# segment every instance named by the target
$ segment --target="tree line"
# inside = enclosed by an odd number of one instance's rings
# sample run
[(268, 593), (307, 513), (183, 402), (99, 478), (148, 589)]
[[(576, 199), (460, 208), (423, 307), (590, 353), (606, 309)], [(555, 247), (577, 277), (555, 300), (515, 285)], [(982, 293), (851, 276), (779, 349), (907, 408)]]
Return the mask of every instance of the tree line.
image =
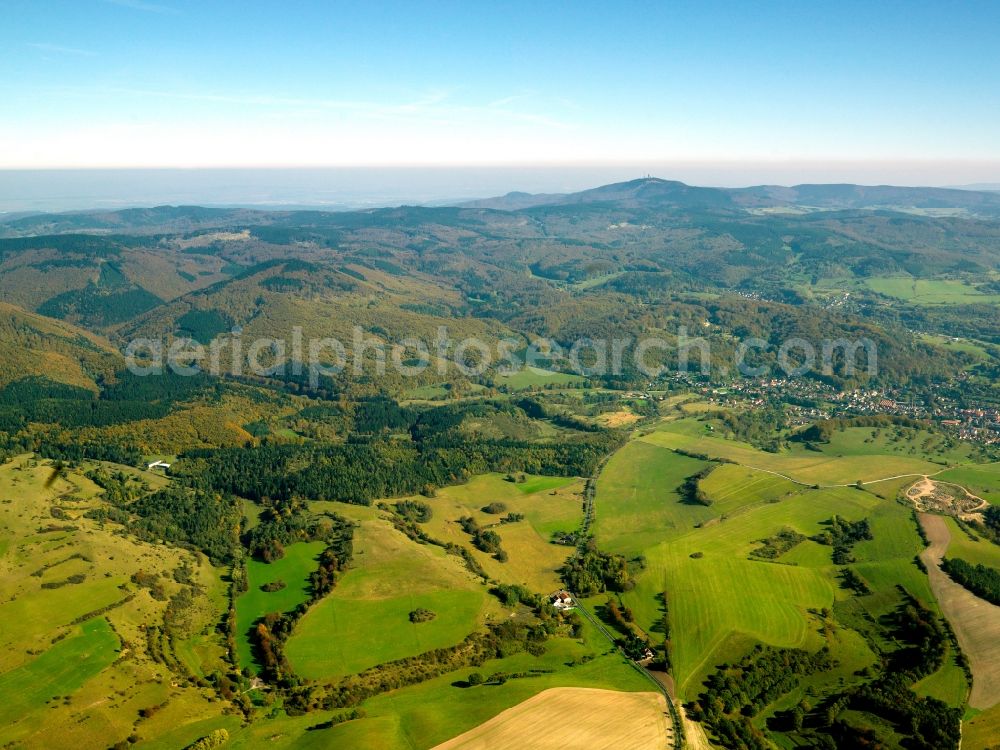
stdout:
[(960, 558), (947, 558), (942, 561), (941, 567), (951, 578), (974, 594), (996, 605), (1000, 605), (1000, 570), (981, 564), (972, 564)]

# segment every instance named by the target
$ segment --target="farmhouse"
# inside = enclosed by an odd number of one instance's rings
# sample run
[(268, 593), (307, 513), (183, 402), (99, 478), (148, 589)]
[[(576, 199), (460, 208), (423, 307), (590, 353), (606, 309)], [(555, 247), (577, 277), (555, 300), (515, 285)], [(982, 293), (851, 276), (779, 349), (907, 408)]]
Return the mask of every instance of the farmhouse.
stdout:
[(564, 610), (572, 608), (574, 604), (573, 600), (570, 594), (564, 590), (561, 590), (550, 596), (550, 602), (553, 607)]
[(165, 470), (170, 468), (171, 464), (160, 460), (158, 460), (148, 464), (147, 469), (151, 471), (157, 469)]

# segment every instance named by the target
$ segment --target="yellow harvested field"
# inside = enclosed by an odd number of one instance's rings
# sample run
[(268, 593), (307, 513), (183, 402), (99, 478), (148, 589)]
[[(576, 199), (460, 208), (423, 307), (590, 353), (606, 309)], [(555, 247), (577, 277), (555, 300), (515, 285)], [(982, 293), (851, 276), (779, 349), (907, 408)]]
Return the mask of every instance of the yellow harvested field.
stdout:
[(640, 418), (639, 415), (627, 410), (619, 410), (621, 411), (607, 412), (597, 417), (597, 421), (602, 425), (606, 427), (617, 428), (628, 426), (638, 422)]
[(664, 697), (656, 692), (624, 692), (596, 689), (567, 687), (547, 690), (505, 711), (477, 727), (438, 746), (436, 750), (562, 750), (566, 748), (614, 748), (618, 750), (642, 750), (671, 746), (672, 730)]
[(973, 683), (968, 703), (972, 708), (986, 709), (1000, 703), (1000, 608), (976, 596), (947, 576), (938, 566), (946, 552), (951, 539), (949, 529), (942, 516), (921, 513), (919, 517), (930, 544), (920, 556), (927, 567), (930, 584), (941, 608), (955, 632), (962, 650), (968, 658), (973, 675)]

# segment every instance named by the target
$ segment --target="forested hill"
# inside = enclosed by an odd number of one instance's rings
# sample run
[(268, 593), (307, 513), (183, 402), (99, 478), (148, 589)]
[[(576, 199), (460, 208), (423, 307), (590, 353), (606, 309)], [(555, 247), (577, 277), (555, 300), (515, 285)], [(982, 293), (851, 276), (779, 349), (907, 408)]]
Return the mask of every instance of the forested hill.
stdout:
[(927, 187), (868, 186), (851, 184), (805, 184), (787, 187), (770, 185), (735, 188), (694, 187), (681, 182), (654, 178), (643, 178), (574, 193), (560, 194), (533, 194), (513, 192), (503, 196), (467, 202), (462, 206), (506, 210), (518, 210), (537, 206), (570, 205), (611, 202), (665, 208), (765, 209), (832, 210), (865, 209), (909, 210), (955, 210), (992, 217), (1000, 216), (1000, 192)]
[[(714, 354), (731, 359), (738, 341), (750, 336), (774, 343), (792, 337), (868, 338), (879, 344), (881, 376), (894, 383), (943, 378), (986, 365), (1000, 341), (1000, 220), (991, 214), (1000, 204), (999, 193), (935, 189), (834, 185), (766, 186), (726, 191), (649, 178), (562, 196), (511, 195), (513, 211), (477, 206), (396, 208), (343, 212), (174, 207), (20, 217), (0, 224), (0, 296), (27, 314), (71, 324), (103, 338), (97, 348), (121, 350), (133, 337), (192, 338), (204, 344), (237, 328), (249, 336), (287, 337), (294, 324), (308, 337), (348, 339), (354, 325), (386, 344), (412, 336), (430, 340), (442, 325), (456, 338), (474, 336), (490, 344), (510, 336), (525, 345), (535, 337), (551, 338), (564, 347), (585, 336), (662, 337), (671, 342), (681, 327), (711, 341)], [(403, 392), (405, 384), (389, 376), (369, 389)], [(858, 383), (843, 371), (824, 374), (835, 385)], [(944, 348), (942, 336), (965, 338), (971, 344)], [(411, 388), (464, 379), (447, 377), (407, 384)], [(638, 373), (625, 371), (616, 383), (638, 383)], [(359, 387), (355, 379), (330, 385), (337, 389)], [(23, 364), (13, 369), (36, 375), (39, 368)], [(87, 366), (84, 381), (100, 375)]]

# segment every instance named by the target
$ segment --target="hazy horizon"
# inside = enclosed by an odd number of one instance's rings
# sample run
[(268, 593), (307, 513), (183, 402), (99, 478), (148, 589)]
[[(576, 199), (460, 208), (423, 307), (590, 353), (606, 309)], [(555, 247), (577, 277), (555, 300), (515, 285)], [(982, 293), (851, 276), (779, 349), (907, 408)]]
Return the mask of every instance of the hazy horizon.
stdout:
[(254, 206), (265, 207), (321, 207), (336, 210), (407, 204), (439, 204), (491, 197), (514, 191), (534, 193), (572, 192), (649, 175), (702, 186), (739, 187), (763, 184), (844, 183), (973, 188), (994, 186), (1000, 179), (1000, 164), (921, 164), (673, 163), (644, 164), (433, 167), (387, 167), (86, 169), (0, 170), (0, 213), (49, 212), (174, 205)]

